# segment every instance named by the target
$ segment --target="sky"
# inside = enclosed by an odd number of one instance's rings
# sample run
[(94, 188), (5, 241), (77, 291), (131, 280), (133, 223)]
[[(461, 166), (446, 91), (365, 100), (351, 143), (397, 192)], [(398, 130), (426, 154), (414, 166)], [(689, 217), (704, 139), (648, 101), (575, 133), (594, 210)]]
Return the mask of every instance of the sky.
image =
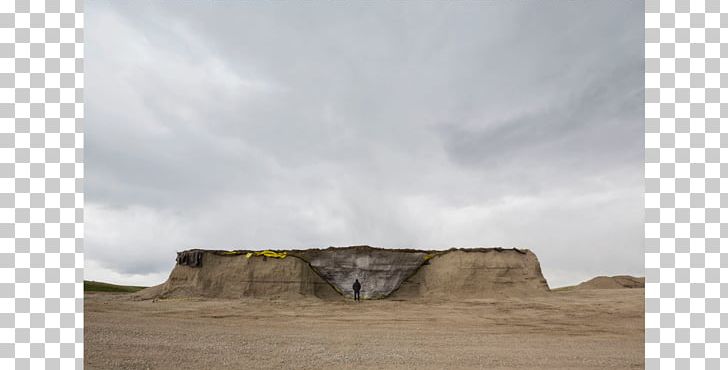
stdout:
[(365, 244), (379, 247), (435, 249), (486, 246), (529, 248), (534, 252), (551, 287), (574, 284), (598, 275), (629, 274), (643, 276), (643, 8), (638, 1), (593, 1), (443, 2), (379, 2), (95, 1), (86, 3), (85, 58), (85, 278), (122, 284), (153, 285), (163, 282), (173, 267), (177, 251), (193, 248), (226, 249), (294, 249)]

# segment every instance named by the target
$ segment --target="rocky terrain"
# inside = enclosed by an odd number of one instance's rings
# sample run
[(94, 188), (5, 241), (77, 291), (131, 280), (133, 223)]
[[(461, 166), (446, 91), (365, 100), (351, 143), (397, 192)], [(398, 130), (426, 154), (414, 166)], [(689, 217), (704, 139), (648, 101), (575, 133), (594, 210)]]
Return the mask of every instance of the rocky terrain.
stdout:
[(350, 300), (324, 300), (313, 297), (266, 299), (171, 298), (158, 300), (132, 300), (128, 293), (89, 293), (85, 300), (85, 369), (464, 369), (640, 369), (644, 367), (644, 288), (556, 291), (537, 297), (446, 300), (401, 300), (397, 299), (365, 300), (358, 304)]

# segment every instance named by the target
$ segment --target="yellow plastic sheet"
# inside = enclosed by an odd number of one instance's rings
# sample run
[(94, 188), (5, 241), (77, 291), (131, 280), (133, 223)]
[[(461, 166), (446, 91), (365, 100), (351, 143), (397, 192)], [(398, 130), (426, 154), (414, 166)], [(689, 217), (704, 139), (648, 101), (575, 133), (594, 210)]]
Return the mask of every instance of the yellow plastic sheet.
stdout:
[(253, 256), (262, 256), (274, 258), (278, 258), (283, 259), (287, 257), (287, 253), (285, 252), (277, 252), (269, 250), (263, 250), (265, 251), (251, 252), (250, 252), (246, 254), (246, 258), (250, 258)]
[(242, 252), (236, 251), (225, 251), (221, 253), (224, 255), (237, 255), (242, 254)]
[(424, 256), (425, 261), (426, 261), (436, 256), (434, 255), (436, 254), (428, 254)]

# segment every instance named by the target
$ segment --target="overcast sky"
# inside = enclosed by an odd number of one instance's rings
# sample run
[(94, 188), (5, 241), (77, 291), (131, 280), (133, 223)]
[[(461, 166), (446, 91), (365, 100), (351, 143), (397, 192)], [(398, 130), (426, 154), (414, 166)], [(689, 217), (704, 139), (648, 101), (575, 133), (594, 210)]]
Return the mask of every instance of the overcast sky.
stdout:
[(176, 251), (192, 248), (235, 249), (283, 249), (355, 245), (433, 249), (485, 246), (529, 248), (536, 253), (551, 287), (573, 284), (600, 274), (643, 274), (643, 10), (641, 1), (368, 2), (96, 1), (86, 2), (86, 183), (86, 279), (153, 286), (164, 281), (173, 267)]

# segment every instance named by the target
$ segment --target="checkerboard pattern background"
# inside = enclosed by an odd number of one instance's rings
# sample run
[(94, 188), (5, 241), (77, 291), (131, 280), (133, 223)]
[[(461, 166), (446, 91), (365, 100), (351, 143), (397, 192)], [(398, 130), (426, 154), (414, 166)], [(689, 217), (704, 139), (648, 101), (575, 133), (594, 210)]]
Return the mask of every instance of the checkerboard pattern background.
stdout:
[[(83, 136), (82, 132), (83, 44), (82, 0), (1, 0), (0, 5), (0, 369), (83, 368), (82, 242), (83, 232)], [(720, 253), (728, 234), (728, 214), (720, 208), (728, 206), (728, 181), (721, 178), (724, 173), (728, 178), (728, 147), (728, 125), (719, 121), (728, 115), (728, 92), (720, 86), (728, 86), (728, 29), (728, 5), (720, 0), (647, 0), (645, 4), (646, 110), (645, 218), (646, 315), (645, 352), (647, 369), (728, 369), (728, 297), (728, 275), (728, 253)]]
[(83, 220), (83, 136), (82, 132), (83, 44), (83, 25), (82, 0), (0, 0), (0, 369), (63, 369), (83, 367), (83, 256), (82, 252)]
[(645, 166), (646, 242), (646, 369), (728, 369), (728, 268), (728, 250), (725, 243), (728, 237), (728, 213), (720, 207), (728, 207), (728, 179), (721, 179), (722, 175), (728, 176), (728, 148), (728, 125), (720, 119), (728, 115), (728, 27), (728, 2), (721, 0), (681, 1), (647, 0), (646, 5), (645, 24), (646, 90), (646, 162)]

